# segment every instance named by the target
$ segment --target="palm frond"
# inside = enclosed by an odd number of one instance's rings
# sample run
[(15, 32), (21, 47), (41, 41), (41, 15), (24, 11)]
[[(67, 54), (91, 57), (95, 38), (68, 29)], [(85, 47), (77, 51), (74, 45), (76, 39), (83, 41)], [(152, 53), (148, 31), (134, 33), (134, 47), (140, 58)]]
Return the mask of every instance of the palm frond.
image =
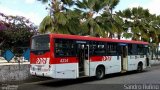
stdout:
[(55, 13), (54, 17), (55, 15), (55, 21), (60, 24), (65, 25), (67, 22), (67, 18), (63, 12), (57, 12), (59, 13)]
[(40, 33), (45, 33), (50, 31), (50, 30), (53, 26), (53, 20), (50, 16), (46, 16), (42, 21), (40, 24), (39, 29)]

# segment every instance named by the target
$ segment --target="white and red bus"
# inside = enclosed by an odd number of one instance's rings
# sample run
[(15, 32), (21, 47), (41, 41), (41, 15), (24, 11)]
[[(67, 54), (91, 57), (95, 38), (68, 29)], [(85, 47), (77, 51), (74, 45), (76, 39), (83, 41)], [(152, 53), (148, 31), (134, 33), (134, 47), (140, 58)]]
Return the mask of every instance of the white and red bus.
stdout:
[(30, 70), (31, 75), (46, 77), (57, 78), (64, 78), (62, 79), (71, 78), (75, 78), (95, 76), (99, 79), (103, 78), (105, 74), (124, 72), (136, 70), (141, 71), (145, 69), (149, 66), (150, 66), (148, 56), (147, 58), (148, 48), (148, 44), (147, 42), (137, 41), (121, 40), (105, 38), (89, 37), (75, 35), (57, 34), (47, 34), (45, 35), (41, 35), (33, 36), (31, 42), (30, 64), (31, 65)]

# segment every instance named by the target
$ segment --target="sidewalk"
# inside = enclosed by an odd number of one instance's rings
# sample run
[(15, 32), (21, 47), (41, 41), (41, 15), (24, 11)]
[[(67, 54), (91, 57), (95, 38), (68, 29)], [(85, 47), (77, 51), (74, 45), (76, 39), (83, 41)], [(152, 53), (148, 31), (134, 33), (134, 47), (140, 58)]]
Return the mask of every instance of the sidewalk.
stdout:
[(160, 65), (160, 60), (150, 60), (150, 64), (153, 65)]
[[(13, 58), (9, 63), (2, 57), (0, 57), (0, 66), (3, 65), (16, 65), (20, 63), (16, 62)], [(30, 64), (30, 62), (26, 61), (21, 61), (20, 64)]]

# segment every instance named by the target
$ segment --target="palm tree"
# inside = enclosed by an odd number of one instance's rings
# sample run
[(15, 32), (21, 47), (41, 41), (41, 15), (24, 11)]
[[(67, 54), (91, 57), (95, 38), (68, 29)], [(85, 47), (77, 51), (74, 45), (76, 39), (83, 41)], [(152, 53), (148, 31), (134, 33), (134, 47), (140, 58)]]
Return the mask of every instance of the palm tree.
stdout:
[(81, 0), (83, 1), (78, 0), (76, 4), (76, 5), (81, 12), (82, 12), (82, 16), (81, 21), (82, 19), (81, 23), (84, 28), (85, 26), (88, 31), (89, 29), (88, 34), (88, 35), (95, 36), (96, 36), (97, 31), (98, 32), (101, 33), (101, 31), (100, 27), (97, 23), (94, 17), (95, 14), (99, 13), (99, 12), (103, 7), (104, 9), (105, 4), (104, 4), (105, 2), (102, 3), (101, 1), (101, 4), (99, 0)]
[[(127, 26), (128, 27), (125, 32), (124, 31), (124, 36), (128, 37), (126, 38), (131, 37), (132, 39), (133, 40), (142, 40), (149, 41), (148, 37), (149, 31), (149, 26), (150, 26), (147, 20), (149, 20), (150, 16), (151, 16), (148, 9), (144, 9), (141, 7), (137, 7), (139, 8), (135, 8), (129, 9), (129, 8), (123, 11), (121, 11), (117, 12), (117, 16), (118, 14), (121, 18), (125, 19), (125, 26)], [(132, 28), (130, 29), (131, 31), (132, 32), (128, 33), (130, 31), (128, 31), (129, 29), (128, 28)]]
[(152, 55), (154, 53), (157, 59), (158, 57), (159, 50), (160, 36), (160, 16), (152, 15), (150, 26), (151, 27), (150, 30), (149, 34), (151, 39), (152, 39), (152, 40), (151, 44), (152, 42), (151, 46), (152, 44), (151, 50), (152, 48)]
[(104, 9), (104, 13), (102, 15), (103, 20), (102, 18), (103, 21), (101, 22), (104, 22), (102, 26), (103, 27), (105, 31), (106, 37), (113, 38), (115, 34), (116, 33), (118, 37), (118, 39), (120, 39), (120, 35), (123, 30), (122, 26), (123, 22), (122, 18), (121, 18), (115, 14), (113, 14), (113, 10), (118, 4), (120, 0), (104, 0), (106, 1), (106, 5)]
[[(80, 28), (79, 29), (80, 21), (78, 19), (80, 13), (79, 12), (79, 11), (68, 9), (70, 8), (66, 8), (71, 6), (75, 3), (71, 0), (60, 0), (62, 1), (56, 0), (52, 0), (50, 4), (49, 5), (49, 9), (48, 7), (50, 14), (50, 15), (45, 17), (43, 20), (40, 25), (40, 32), (44, 33), (48, 32), (57, 33), (63, 33), (72, 34), (76, 34), (78, 33)], [(43, 3), (45, 3), (49, 1), (50, 0), (38, 0), (41, 1)], [(76, 31), (73, 31), (74, 30)]]
[(123, 29), (124, 25), (124, 23), (122, 18), (121, 18), (117, 15), (116, 14), (112, 15), (110, 13), (106, 12), (105, 12), (100, 16), (102, 17), (98, 18), (98, 22), (99, 20), (98, 24), (101, 26), (102, 32), (103, 30), (105, 35), (103, 36), (107, 37), (112, 38), (116, 35), (117, 35), (117, 38), (120, 39), (121, 35), (124, 30), (123, 31), (124, 27)]
[(40, 24), (39, 28), (39, 32), (43, 34), (47, 32), (51, 32), (53, 29), (53, 21), (51, 17), (50, 16), (46, 16), (42, 21)]
[(113, 33), (116, 33), (117, 34), (117, 38), (120, 39), (121, 39), (122, 36), (121, 36), (124, 31), (126, 28), (124, 24), (124, 22), (122, 18), (117, 15), (114, 15), (113, 17), (114, 23), (112, 25)]
[[(105, 37), (106, 35), (105, 36), (106, 29), (110, 28), (108, 26), (108, 25), (107, 21), (109, 17), (112, 17), (112, 11), (117, 4), (118, 4), (119, 0), (100, 0), (102, 1), (96, 0), (78, 0), (76, 4), (79, 10), (81, 10), (83, 14), (83, 19), (85, 20), (83, 24), (88, 27), (86, 28), (89, 30), (88, 35), (96, 36), (99, 35), (97, 36), (101, 36)], [(104, 13), (106, 13), (106, 9), (110, 14), (108, 16), (108, 13), (105, 17)], [(110, 21), (109, 25), (111, 23)]]
[(131, 33), (128, 33), (128, 29), (127, 31), (126, 29), (125, 36), (129, 36), (130, 37), (134, 40), (140, 40), (150, 42), (150, 46), (152, 53), (152, 57), (153, 59), (153, 54), (154, 52), (157, 57), (158, 57), (157, 55), (159, 46), (160, 32), (160, 16), (155, 16), (157, 15), (151, 14), (150, 15), (149, 10), (141, 8), (142, 7), (138, 7), (138, 8), (127, 9), (121, 12), (120, 10), (117, 14), (124, 19), (126, 23), (125, 23), (128, 28), (131, 28)]
[[(109, 16), (103, 18), (113, 17), (112, 16), (112, 11), (115, 7), (118, 4), (119, 0), (105, 0), (101, 1), (97, 0), (62, 0), (60, 1), (56, 0), (52, 0), (51, 3), (50, 7), (52, 11), (53, 12), (50, 12), (52, 17), (49, 18), (48, 16), (45, 18), (44, 19), (44, 21), (43, 23), (42, 21), (41, 27), (46, 30), (41, 30), (41, 28), (39, 29), (42, 31), (49, 31), (45, 28), (47, 27), (47, 28), (52, 30), (52, 32), (75, 34), (83, 35), (100, 36), (105, 36), (106, 29), (109, 29), (104, 26), (112, 25), (110, 26), (116, 27), (112, 21), (113, 21), (113, 19), (109, 22), (111, 23), (106, 23), (107, 19), (105, 22), (102, 18), (101, 13), (104, 13), (106, 7), (109, 7)], [(75, 5), (74, 9), (72, 10), (68, 8), (64, 7), (67, 6), (73, 6), (71, 5)], [(48, 0), (38, 0), (44, 2), (48, 2)], [(46, 20), (45, 19), (53, 19), (54, 20)], [(110, 32), (112, 32), (113, 31), (111, 27)], [(45, 21), (48, 21), (50, 22), (47, 22), (45, 25)], [(53, 23), (52, 25), (51, 22), (49, 21), (52, 21)], [(101, 24), (102, 22), (103, 20), (103, 24)], [(63, 3), (63, 4), (61, 3), (62, 1)], [(69, 14), (73, 13), (72, 14), (72, 15)], [(107, 24), (109, 25), (106, 25)], [(102, 27), (103, 26), (105, 27)]]

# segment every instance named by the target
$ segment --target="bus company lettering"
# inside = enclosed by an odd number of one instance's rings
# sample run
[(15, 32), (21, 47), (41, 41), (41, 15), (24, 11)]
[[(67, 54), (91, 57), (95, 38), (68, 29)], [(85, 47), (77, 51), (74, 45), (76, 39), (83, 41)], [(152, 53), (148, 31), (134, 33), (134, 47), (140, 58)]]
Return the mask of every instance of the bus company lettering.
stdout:
[(37, 58), (36, 64), (47, 64), (45, 63), (49, 62), (49, 58)]
[(103, 56), (102, 61), (104, 61), (109, 60), (109, 62), (112, 58), (112, 56)]

